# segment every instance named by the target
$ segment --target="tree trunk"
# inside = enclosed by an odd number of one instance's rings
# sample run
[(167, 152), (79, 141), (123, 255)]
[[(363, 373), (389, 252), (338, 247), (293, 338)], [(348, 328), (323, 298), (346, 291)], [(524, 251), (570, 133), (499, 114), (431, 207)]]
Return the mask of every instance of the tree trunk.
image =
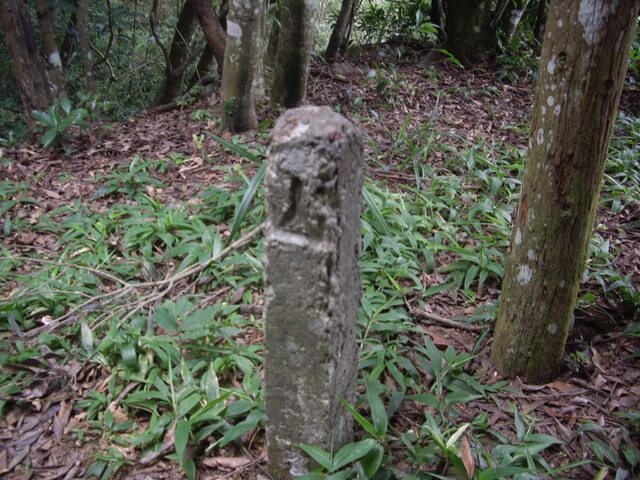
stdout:
[(196, 28), (196, 15), (194, 5), (194, 0), (186, 0), (179, 15), (169, 54), (169, 59), (164, 80), (154, 102), (156, 106), (169, 103), (182, 93), (182, 88), (184, 79), (184, 75), (186, 68), (190, 62), (190, 46), (192, 38)]
[(510, 0), (499, 21), (500, 28), (504, 35), (505, 45), (509, 45), (518, 27), (529, 4), (530, 0)]
[(473, 65), (483, 60), (495, 50), (496, 37), (495, 29), (491, 27), (491, 2), (486, 0), (447, 0), (446, 5), (446, 24), (447, 36), (444, 48), (452, 54), (461, 62), (466, 65)]
[(93, 93), (95, 90), (95, 79), (93, 71), (93, 62), (90, 43), (89, 22), (88, 0), (78, 0), (78, 6), (77, 23), (80, 55), (81, 54), (85, 78), (85, 88), (88, 93)]
[(640, 0), (551, 0), (542, 52), (525, 176), (507, 264), (492, 350), (492, 356), (499, 371), (509, 376), (522, 375), (530, 382), (541, 383), (551, 380), (561, 367), (565, 343), (571, 327), (580, 279), (583, 274), (610, 137), (624, 80), (629, 49), (633, 35)]
[(222, 82), (223, 126), (233, 132), (239, 132), (254, 128), (257, 124), (255, 109), (254, 87), (258, 58), (262, 53), (260, 49), (261, 43), (260, 17), (263, 13), (262, 0), (249, 0), (242, 2), (230, 2), (227, 20), (227, 43), (224, 64)]
[(349, 26), (354, 6), (354, 0), (343, 0), (340, 12), (330, 38), (325, 54), (325, 59), (330, 63), (335, 62), (337, 56), (341, 49), (342, 45), (348, 41)]
[(269, 40), (265, 37), (267, 33), (267, 15), (269, 6), (268, 1), (262, 0), (260, 5), (260, 9), (258, 20), (258, 33), (257, 40), (259, 44), (257, 47), (259, 54), (256, 59), (256, 65), (255, 74), (253, 82), (253, 93), (256, 104), (260, 104), (264, 103), (266, 94), (265, 81), (265, 74), (264, 55), (266, 42)]
[(31, 126), (31, 111), (35, 109), (46, 110), (51, 102), (51, 97), (45, 76), (44, 69), (40, 58), (35, 34), (29, 13), (23, 0), (0, 0), (0, 25), (4, 34), (4, 40), (10, 55), (12, 68), (19, 90), (26, 122)]
[(430, 8), (430, 22), (437, 27), (439, 32), (438, 36), (440, 39), (444, 38), (444, 18), (443, 0), (432, 0)]
[(275, 69), (276, 55), (277, 57), (278, 40), (280, 33), (280, 10), (277, 4), (270, 7), (271, 12), (267, 15), (267, 22), (272, 14), (274, 17), (269, 30), (268, 39), (265, 54), (265, 58), (264, 63), (268, 70), (272, 71)]
[(63, 67), (67, 67), (71, 63), (71, 59), (73, 58), (78, 41), (77, 34), (77, 23), (78, 5), (77, 0), (72, 1), (72, 11), (68, 21), (61, 49), (61, 54)]
[(548, 0), (538, 0), (538, 4), (536, 10), (536, 19), (534, 29), (534, 33), (538, 41), (541, 42), (543, 41), (544, 30), (547, 16)]
[(222, 75), (222, 69), (224, 62), (226, 35), (225, 31), (209, 0), (191, 0), (197, 17), (206, 39), (208, 47), (213, 53), (218, 64), (218, 73)]
[[(215, 63), (217, 66), (217, 62), (213, 51), (208, 44), (206, 45), (204, 50), (200, 57), (199, 61), (189, 82), (188, 87), (190, 89), (199, 81), (209, 73), (212, 69)], [(218, 67), (218, 71), (222, 70)]]
[(38, 20), (42, 34), (44, 50), (47, 56), (48, 64), (48, 69), (46, 70), (49, 80), (53, 97), (60, 98), (66, 96), (63, 68), (61, 57), (56, 41), (53, 19), (54, 19), (53, 12), (49, 5), (48, 0), (36, 0), (35, 2)]
[(281, 24), (271, 94), (272, 103), (282, 105), (288, 108), (299, 106), (305, 98), (313, 34), (312, 20), (315, 12), (315, 0), (281, 0), (280, 22)]

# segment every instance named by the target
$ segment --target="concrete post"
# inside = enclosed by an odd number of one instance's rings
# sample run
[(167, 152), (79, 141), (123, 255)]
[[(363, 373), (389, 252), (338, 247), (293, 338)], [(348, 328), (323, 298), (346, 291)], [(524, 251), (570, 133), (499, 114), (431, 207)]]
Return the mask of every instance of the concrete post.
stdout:
[(313, 444), (334, 451), (352, 439), (352, 418), (339, 401), (353, 402), (355, 396), (357, 365), (355, 329), (361, 293), (359, 265), (362, 199), (362, 139), (356, 128), (344, 118), (327, 107), (305, 107), (286, 111), (273, 129), (265, 185), (267, 213), (265, 252), (266, 389), (267, 443), (270, 469), (274, 479), (288, 479), (308, 472), (308, 460), (296, 445), (300, 443)]

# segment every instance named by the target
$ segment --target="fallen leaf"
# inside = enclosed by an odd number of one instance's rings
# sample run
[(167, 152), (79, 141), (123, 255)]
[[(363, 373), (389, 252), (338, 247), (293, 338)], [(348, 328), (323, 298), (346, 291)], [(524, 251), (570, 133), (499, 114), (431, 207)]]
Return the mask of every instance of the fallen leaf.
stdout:
[(461, 440), (461, 455), (464, 466), (466, 471), (469, 478), (473, 478), (474, 473), (475, 469), (475, 463), (469, 442), (466, 436), (463, 436)]

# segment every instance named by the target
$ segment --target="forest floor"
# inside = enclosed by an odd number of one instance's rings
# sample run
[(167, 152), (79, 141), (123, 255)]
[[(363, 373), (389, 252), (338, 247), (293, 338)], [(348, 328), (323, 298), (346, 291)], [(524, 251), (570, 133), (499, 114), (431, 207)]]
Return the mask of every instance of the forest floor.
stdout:
[[(36, 289), (27, 279), (52, 272), (41, 268), (47, 261), (70, 263), (92, 247), (91, 241), (69, 253), (64, 247), (76, 237), (55, 228), (34, 228), (47, 218), (53, 223), (66, 223), (73, 209), (118, 220), (115, 207), (136, 205), (128, 189), (137, 189), (150, 200), (166, 206), (196, 206), (212, 187), (224, 191), (238, 191), (257, 166), (203, 133), (210, 132), (260, 151), (279, 112), (269, 109), (260, 112), (260, 129), (239, 137), (221, 133), (217, 93), (194, 104), (162, 113), (146, 113), (120, 123), (94, 123), (89, 131), (76, 131), (66, 144), (70, 152), (44, 150), (34, 143), (0, 151), (1, 211), (4, 228), (0, 245), (0, 270), (7, 282), (0, 286), (0, 475), (4, 478), (76, 479), (93, 473), (139, 479), (180, 478), (186, 474), (173, 454), (176, 432), (169, 426), (151, 451), (121, 440), (115, 425), (122, 425), (123, 433), (148, 429), (152, 408), (134, 409), (125, 399), (145, 382), (132, 376), (123, 382), (120, 368), (71, 353), (81, 343), (99, 343), (77, 325), (81, 311), (91, 311), (92, 302), (76, 311), (72, 304), (33, 308), (12, 316), (17, 299)], [(610, 478), (630, 478), (639, 472), (640, 338), (628, 330), (639, 313), (614, 294), (604, 295), (596, 277), (583, 285), (574, 329), (568, 343), (565, 369), (556, 380), (545, 385), (529, 385), (517, 380), (502, 385), (489, 359), (491, 341), (490, 324), (466, 322), (498, 299), (500, 282), (490, 276), (473, 295), (435, 288), (424, 301), (415, 290), (404, 295), (404, 313), (441, 351), (470, 352), (456, 381), (471, 376), (490, 392), (466, 397), (447, 420), (457, 425), (482, 419), (506, 442), (540, 441), (542, 453), (529, 451), (534, 464), (548, 463), (540, 478), (594, 478), (606, 466)], [(528, 141), (528, 122), (533, 100), (533, 85), (523, 81), (516, 85), (496, 80), (496, 66), (485, 65), (467, 71), (448, 64), (417, 68), (415, 58), (393, 59), (393, 51), (370, 52), (332, 68), (314, 61), (308, 91), (308, 103), (336, 108), (362, 130), (365, 137), (366, 176), (390, 195), (429, 179), (416, 166), (415, 150), (422, 146), (420, 161), (430, 166), (435, 175), (464, 175), (464, 162), (451, 166), (451, 159), (478, 153), (499, 158), (507, 148), (522, 152)], [(263, 430), (257, 427), (230, 444), (206, 451), (207, 435), (191, 448), (201, 478), (266, 478)], [(598, 209), (597, 228), (612, 254), (608, 267), (637, 287), (640, 283), (640, 202), (626, 202), (618, 209)], [(441, 460), (429, 467), (432, 451), (408, 461), (398, 432), (424, 431), (425, 413), (438, 411), (417, 398), (404, 400), (390, 422), (396, 442), (389, 440), (387, 464), (398, 470), (446, 472)], [(262, 303), (260, 285), (236, 280), (207, 293), (207, 304), (237, 304), (244, 322), (241, 345), (246, 348), (261, 345), (262, 332), (258, 321)], [(417, 276), (426, 290), (446, 282), (447, 266), (454, 265), (466, 251), (477, 251), (479, 245), (458, 237), (465, 251), (442, 250), (435, 254), (436, 269), (424, 268)], [(623, 95), (622, 109), (628, 117), (640, 116), (637, 90)], [(154, 266), (157, 278), (166, 278), (177, 266), (171, 260)], [(435, 373), (421, 370), (416, 374), (426, 387), (433, 386)], [(228, 237), (230, 220), (216, 226), (221, 239)], [(113, 234), (107, 239), (112, 247), (131, 238)], [(229, 384), (245, 386), (241, 377), (225, 376)], [(383, 383), (397, 389), (398, 379), (389, 374)], [(104, 396), (102, 411), (90, 401)], [(39, 263), (19, 260), (26, 257), (46, 259)], [(175, 291), (198, 286), (182, 282)], [(42, 341), (42, 335), (56, 336), (56, 342)], [(462, 184), (473, 191), (476, 179)], [(134, 157), (142, 166), (140, 170), (131, 167)], [(108, 465), (115, 462), (119, 467), (109, 472)], [(576, 462), (565, 471), (557, 468)], [(545, 443), (551, 436), (559, 441)]]

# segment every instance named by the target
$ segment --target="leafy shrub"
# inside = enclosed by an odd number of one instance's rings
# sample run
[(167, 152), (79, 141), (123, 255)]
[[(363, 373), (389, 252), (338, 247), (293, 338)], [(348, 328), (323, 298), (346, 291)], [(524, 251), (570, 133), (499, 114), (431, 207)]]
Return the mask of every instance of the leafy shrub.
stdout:
[(70, 100), (64, 96), (58, 103), (54, 103), (46, 112), (38, 110), (33, 110), (32, 115), (37, 123), (44, 131), (40, 141), (44, 148), (54, 147), (60, 145), (64, 146), (64, 142), (69, 139), (67, 130), (73, 126), (78, 126), (82, 128), (86, 128), (86, 124), (85, 120), (88, 115), (88, 111), (83, 108), (77, 108), (73, 109)]

